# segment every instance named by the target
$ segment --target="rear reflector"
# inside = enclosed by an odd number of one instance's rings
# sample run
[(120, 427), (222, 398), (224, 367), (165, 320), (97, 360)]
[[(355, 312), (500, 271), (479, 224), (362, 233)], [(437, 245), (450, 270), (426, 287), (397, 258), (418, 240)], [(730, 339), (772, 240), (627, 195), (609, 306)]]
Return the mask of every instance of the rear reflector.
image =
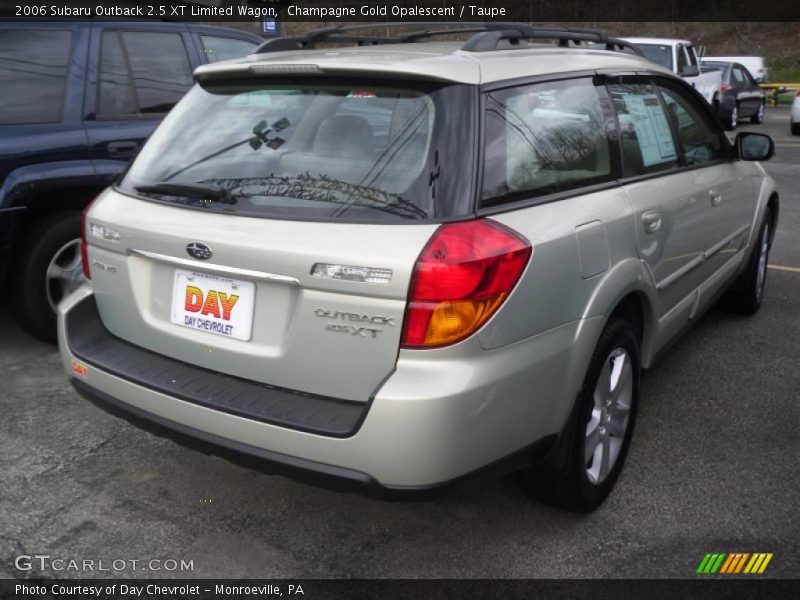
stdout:
[(456, 343), (468, 337), (484, 325), (503, 303), (516, 285), (532, 254), (532, 247), (528, 241), (508, 228), (494, 221), (484, 219), (473, 221), (442, 225), (434, 234), (417, 260), (412, 277), (401, 345), (405, 349), (419, 349), (440, 347)]

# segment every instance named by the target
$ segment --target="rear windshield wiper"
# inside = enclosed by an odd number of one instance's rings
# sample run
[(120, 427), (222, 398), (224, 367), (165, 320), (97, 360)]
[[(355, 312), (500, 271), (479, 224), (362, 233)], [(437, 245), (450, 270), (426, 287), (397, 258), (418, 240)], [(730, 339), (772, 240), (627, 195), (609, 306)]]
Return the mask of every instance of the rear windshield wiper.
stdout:
[(220, 187), (201, 185), (161, 182), (154, 184), (137, 186), (133, 189), (140, 193), (179, 196), (198, 199), (204, 202), (217, 202), (223, 204), (236, 204), (237, 200), (228, 190)]

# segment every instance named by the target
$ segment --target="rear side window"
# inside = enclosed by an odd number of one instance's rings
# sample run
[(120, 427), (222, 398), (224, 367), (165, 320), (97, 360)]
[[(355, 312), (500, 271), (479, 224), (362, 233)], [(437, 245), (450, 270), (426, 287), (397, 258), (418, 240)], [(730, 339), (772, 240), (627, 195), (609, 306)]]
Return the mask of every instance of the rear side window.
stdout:
[(192, 84), (191, 66), (181, 37), (179, 33), (124, 31), (103, 31), (101, 48), (100, 82), (98, 96), (98, 115), (102, 117), (152, 115), (167, 113), (190, 88)]
[(0, 103), (0, 124), (27, 124), (60, 122), (62, 118), (67, 72), (70, 56), (72, 34), (68, 31), (37, 29), (0, 29), (0, 88), (3, 97)]
[(254, 43), (241, 40), (216, 36), (209, 36), (203, 35), (201, 38), (205, 55), (208, 61), (212, 62), (242, 57), (253, 52), (256, 47)]
[(701, 100), (691, 97), (683, 91), (669, 87), (659, 86), (670, 117), (677, 133), (684, 165), (690, 166), (699, 165), (721, 159), (725, 156), (724, 134), (701, 104)]
[(745, 67), (741, 66), (734, 66), (733, 71), (734, 77), (737, 83), (744, 87), (757, 85), (755, 81), (750, 73)]
[(619, 123), (620, 141), (624, 177), (630, 177), (643, 175), (673, 168), (677, 166), (678, 157), (666, 111), (652, 83), (628, 83), (607, 85)]
[(486, 207), (526, 198), (564, 191), (611, 180), (612, 174), (609, 143), (604, 113), (598, 92), (589, 78), (562, 82), (552, 82), (490, 92), (486, 95), (485, 136), (485, 154), (481, 206)]

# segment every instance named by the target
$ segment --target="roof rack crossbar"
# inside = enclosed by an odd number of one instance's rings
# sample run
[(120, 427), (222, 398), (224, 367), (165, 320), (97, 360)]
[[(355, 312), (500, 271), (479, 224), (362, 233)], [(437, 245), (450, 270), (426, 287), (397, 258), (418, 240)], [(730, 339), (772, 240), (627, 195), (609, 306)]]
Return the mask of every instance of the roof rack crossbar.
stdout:
[[(462, 50), (472, 52), (482, 52), (525, 47), (525, 40), (548, 39), (557, 40), (560, 47), (579, 47), (588, 43), (604, 45), (607, 50), (630, 51), (641, 56), (641, 52), (635, 44), (616, 38), (611, 38), (602, 30), (582, 28), (547, 28), (518, 23), (495, 22), (470, 24), (464, 22), (431, 21), (427, 22), (392, 22), (380, 24), (371, 23), (348, 26), (337, 26), (318, 29), (307, 32), (303, 35), (270, 39), (256, 49), (255, 54), (293, 50), (314, 49), (318, 43), (336, 43), (362, 45), (378, 45), (416, 42), (426, 38), (451, 34), (474, 33), (463, 45)], [(396, 36), (360, 35), (352, 33), (365, 29), (413, 27), (436, 27), (413, 31)]]

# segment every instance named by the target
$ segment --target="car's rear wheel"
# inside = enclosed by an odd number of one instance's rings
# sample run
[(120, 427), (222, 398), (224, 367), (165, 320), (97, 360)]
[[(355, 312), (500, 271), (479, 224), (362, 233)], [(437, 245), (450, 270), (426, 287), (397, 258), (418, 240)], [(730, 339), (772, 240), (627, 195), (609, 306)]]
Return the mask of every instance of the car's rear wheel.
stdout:
[(755, 114), (751, 116), (751, 124), (759, 124), (763, 123), (765, 112), (765, 102), (762, 101), (759, 106), (758, 110)]
[(48, 216), (34, 223), (24, 231), (24, 242), (14, 251), (17, 258), (12, 274), (11, 305), (17, 321), (27, 332), (41, 340), (52, 343), (56, 341), (56, 308), (59, 302), (83, 283), (80, 252), (80, 215), (75, 212), (60, 212)]
[(749, 315), (755, 314), (759, 309), (763, 300), (766, 280), (771, 239), (771, 214), (767, 210), (760, 228), (757, 243), (746, 270), (728, 293), (724, 301), (724, 305), (737, 312)]
[(553, 473), (534, 468), (525, 474), (525, 486), (532, 497), (545, 503), (580, 512), (587, 512), (599, 506), (611, 491), (622, 469), (633, 431), (639, 392), (640, 374), (639, 341), (629, 321), (619, 318), (612, 318), (603, 331), (593, 354), (572, 418), (562, 434), (569, 437), (559, 441), (569, 449), (569, 454), (560, 472)]

